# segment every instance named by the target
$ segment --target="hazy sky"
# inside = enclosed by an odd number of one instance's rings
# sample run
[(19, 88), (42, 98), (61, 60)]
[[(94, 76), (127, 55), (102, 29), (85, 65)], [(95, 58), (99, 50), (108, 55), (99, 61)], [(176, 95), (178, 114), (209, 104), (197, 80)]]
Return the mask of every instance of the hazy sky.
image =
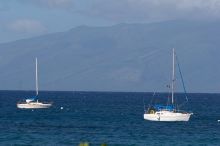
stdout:
[(131, 23), (163, 21), (177, 19), (204, 19), (202, 20), (217, 19), (220, 17), (220, 0), (0, 0), (0, 43), (44, 34), (54, 32), (64, 31), (80, 25), (101, 26), (111, 25), (121, 23)]

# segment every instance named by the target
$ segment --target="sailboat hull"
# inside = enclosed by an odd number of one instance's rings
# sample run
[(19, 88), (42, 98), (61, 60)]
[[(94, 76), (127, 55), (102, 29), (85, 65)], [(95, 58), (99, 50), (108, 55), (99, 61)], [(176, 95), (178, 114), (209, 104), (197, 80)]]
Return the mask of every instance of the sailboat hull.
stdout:
[(50, 103), (46, 103), (36, 102), (33, 102), (29, 103), (19, 103), (17, 104), (17, 108), (26, 109), (40, 109), (45, 108), (49, 108), (53, 105)]
[(144, 118), (145, 120), (154, 121), (172, 121), (170, 122), (175, 121), (189, 121), (190, 117), (193, 114), (191, 113), (182, 113), (178, 112), (166, 111), (161, 111), (157, 112), (153, 114), (148, 113), (144, 114)]

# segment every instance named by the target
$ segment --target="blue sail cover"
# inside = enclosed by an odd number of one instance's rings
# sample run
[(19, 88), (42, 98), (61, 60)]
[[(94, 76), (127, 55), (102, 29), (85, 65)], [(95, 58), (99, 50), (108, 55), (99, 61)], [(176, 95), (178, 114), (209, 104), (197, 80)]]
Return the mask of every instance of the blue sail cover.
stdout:
[(174, 106), (172, 105), (161, 105), (157, 104), (157, 105), (152, 106), (158, 111), (166, 109), (165, 110), (173, 111), (174, 110)]
[(26, 102), (30, 102), (35, 101), (35, 100), (37, 97), (38, 96), (34, 96), (30, 98), (28, 98), (27, 97)]

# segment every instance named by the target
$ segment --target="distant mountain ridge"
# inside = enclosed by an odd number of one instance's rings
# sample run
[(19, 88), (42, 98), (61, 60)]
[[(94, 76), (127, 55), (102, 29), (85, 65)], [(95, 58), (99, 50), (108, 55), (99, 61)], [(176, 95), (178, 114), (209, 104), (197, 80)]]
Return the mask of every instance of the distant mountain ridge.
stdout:
[[(65, 32), (54, 33), (38, 37), (0, 44), (0, 89), (5, 90), (15, 89), (18, 90), (30, 90), (35, 88), (34, 77), (34, 58), (38, 56), (39, 64), (39, 78), (40, 90), (69, 90), (102, 91), (168, 91), (165, 86), (170, 83), (171, 73), (171, 49), (175, 47), (180, 61), (186, 85), (189, 92), (220, 92), (220, 69), (219, 65), (220, 59), (220, 30), (220, 22), (184, 21), (168, 21), (164, 22), (147, 24), (119, 24), (114, 26), (104, 27), (93, 27), (83, 26), (77, 27)], [(177, 91), (182, 91), (179, 83), (179, 79), (177, 74)]]

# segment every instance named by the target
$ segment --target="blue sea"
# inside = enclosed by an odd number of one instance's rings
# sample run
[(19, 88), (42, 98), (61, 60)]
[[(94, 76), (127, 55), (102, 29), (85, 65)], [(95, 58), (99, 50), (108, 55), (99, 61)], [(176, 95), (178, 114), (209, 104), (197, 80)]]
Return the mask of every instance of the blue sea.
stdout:
[[(194, 113), (189, 122), (152, 122), (143, 120), (144, 106), (149, 104), (154, 93), (139, 93), (99, 92), (40, 92), (39, 96), (39, 100), (44, 101), (53, 101), (53, 107), (49, 109), (27, 110), (16, 109), (16, 103), (20, 100), (31, 96), (35, 93), (31, 91), (0, 91), (0, 146), (10, 145), (23, 146), (33, 145), (40, 146), (78, 146), (80, 142), (88, 142), (90, 146), (100, 146), (105, 143), (108, 146), (147, 146), (151, 145), (160, 146), (192, 146), (196, 145), (203, 146), (220, 146), (220, 125), (217, 121), (220, 117), (220, 94), (188, 94), (189, 102), (183, 108)], [(155, 98), (162, 101), (167, 98), (167, 93), (157, 93)], [(184, 95), (179, 93), (175, 96), (184, 100)]]

